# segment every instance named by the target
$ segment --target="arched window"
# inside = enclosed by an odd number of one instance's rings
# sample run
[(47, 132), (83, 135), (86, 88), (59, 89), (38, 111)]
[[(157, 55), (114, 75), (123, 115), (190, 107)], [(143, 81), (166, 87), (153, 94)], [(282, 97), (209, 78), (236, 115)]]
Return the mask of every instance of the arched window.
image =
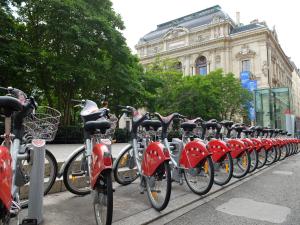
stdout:
[(176, 63), (175, 68), (177, 70), (180, 72), (182, 72), (182, 63), (180, 61)]
[(205, 56), (201, 56), (197, 58), (196, 63), (196, 74), (205, 75), (207, 74), (207, 61)]

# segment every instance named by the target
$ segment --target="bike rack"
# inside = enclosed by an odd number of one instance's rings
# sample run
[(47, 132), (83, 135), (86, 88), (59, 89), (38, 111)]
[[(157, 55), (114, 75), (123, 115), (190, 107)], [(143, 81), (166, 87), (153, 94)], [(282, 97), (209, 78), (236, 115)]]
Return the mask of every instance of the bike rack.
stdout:
[(33, 154), (31, 155), (33, 163), (30, 176), (29, 195), (28, 214), (27, 218), (23, 219), (22, 225), (34, 225), (41, 224), (43, 220), (43, 207), (44, 185), (44, 181), (45, 159), (45, 151), (46, 145), (45, 140), (39, 139), (33, 139), (32, 142), (33, 149), (32, 152)]

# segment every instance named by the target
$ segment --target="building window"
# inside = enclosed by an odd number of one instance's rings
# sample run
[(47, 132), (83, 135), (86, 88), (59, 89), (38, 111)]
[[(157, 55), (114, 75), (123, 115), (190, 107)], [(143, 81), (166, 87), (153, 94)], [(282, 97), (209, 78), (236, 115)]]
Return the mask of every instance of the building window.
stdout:
[(206, 75), (207, 73), (207, 62), (206, 57), (203, 56), (199, 57), (196, 61), (196, 74), (202, 75)]
[(251, 64), (250, 65), (250, 60), (243, 60), (242, 63), (242, 72), (246, 72), (244, 71), (250, 72), (250, 68)]
[(179, 71), (180, 72), (182, 72), (182, 63), (181, 62), (177, 62), (175, 65), (175, 69)]
[(221, 67), (221, 58), (219, 55), (215, 57), (215, 69), (217, 69)]

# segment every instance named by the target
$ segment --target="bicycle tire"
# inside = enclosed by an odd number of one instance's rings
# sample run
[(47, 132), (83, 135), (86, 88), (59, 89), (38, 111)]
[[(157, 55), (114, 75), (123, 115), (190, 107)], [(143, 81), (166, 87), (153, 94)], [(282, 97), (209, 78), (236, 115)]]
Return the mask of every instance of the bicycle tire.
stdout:
[[(97, 225), (109, 225), (112, 223), (113, 209), (113, 192), (112, 183), (111, 170), (107, 170), (102, 173), (97, 181), (95, 191), (93, 206), (95, 218)], [(103, 212), (103, 208), (102, 210), (99, 208), (104, 206), (106, 206), (106, 210), (104, 210), (105, 217), (104, 215), (104, 219), (100, 217), (104, 213), (100, 213)]]
[(273, 146), (272, 149), (267, 151), (267, 160), (265, 164), (265, 165), (269, 165), (273, 164), (276, 160), (277, 156), (277, 152), (275, 148)]
[(250, 173), (254, 172), (257, 168), (258, 164), (258, 152), (254, 149), (250, 154), (250, 158), (251, 162), (250, 164), (249, 173)]
[(284, 145), (280, 147), (282, 148), (281, 149), (280, 153), (281, 153), (279, 157), (279, 161), (280, 161), (284, 160), (287, 156), (288, 152), (287, 147), (288, 146)]
[[(213, 165), (214, 163), (214, 183), (218, 185), (222, 186), (226, 184), (231, 180), (233, 172), (233, 162), (231, 154), (228, 152), (227, 152), (225, 157), (223, 161), (222, 159), (222, 163), (224, 162), (227, 157), (228, 161), (228, 166), (225, 164), (225, 171), (228, 175), (227, 178), (222, 181), (220, 180), (218, 180), (219, 175), (216, 169), (215, 169), (216, 167), (214, 162)], [(227, 169), (226, 167), (228, 167)]]
[[(251, 161), (249, 152), (246, 149), (240, 156), (235, 159), (233, 159), (234, 168), (233, 173), (233, 177), (237, 178), (241, 178), (247, 175), (248, 171), (249, 173), (250, 165)], [(238, 174), (236, 171), (235, 173), (235, 170), (238, 166), (241, 170), (241, 165), (240, 167), (239, 163), (241, 160), (245, 160), (243, 161), (246, 162), (246, 166), (244, 170), (242, 170), (244, 171)], [(245, 158), (242, 158), (243, 157)]]
[[(207, 169), (207, 174), (209, 174), (209, 178), (207, 184), (204, 188), (200, 190), (195, 188), (194, 186), (188, 177), (188, 172), (190, 172), (194, 173), (194, 170), (196, 169), (196, 172), (198, 172), (197, 168), (195, 168), (194, 167), (192, 172), (192, 170), (184, 170), (184, 177), (187, 184), (190, 189), (195, 193), (199, 195), (203, 195), (209, 192), (212, 187), (214, 180), (214, 167), (213, 162), (211, 156), (208, 156), (197, 165), (197, 167), (199, 166), (201, 167), (199, 171), (200, 174), (203, 170), (205, 174)], [(208, 168), (205, 168), (206, 167)]]
[[(48, 194), (54, 184), (56, 180), (58, 170), (58, 166), (57, 161), (55, 157), (50, 151), (46, 149), (45, 152), (45, 159), (47, 159), (49, 163), (51, 169), (50, 170), (50, 177), (48, 182), (44, 183), (44, 196)], [(27, 208), (28, 206), (28, 199), (25, 199), (20, 202), (21, 207), (23, 208)], [(45, 166), (45, 172), (46, 174), (48, 170), (46, 166), (48, 165), (46, 163)]]
[[(74, 194), (82, 196), (86, 195), (90, 193), (89, 182), (89, 178), (87, 165), (87, 161), (82, 161), (85, 160), (87, 160), (84, 155), (85, 151), (85, 148), (83, 148), (74, 155), (68, 162), (63, 172), (63, 181), (65, 186), (67, 190)], [(80, 180), (75, 182), (79, 183), (79, 186), (78, 188), (77, 188), (72, 184), (71, 184), (70, 178), (70, 174), (73, 174), (74, 174), (74, 172), (72, 173), (71, 168), (72, 163), (76, 162), (77, 157), (81, 155), (82, 154), (83, 155), (81, 160), (80, 163), (80, 170), (83, 174), (83, 180), (85, 180), (88, 185), (84, 185), (86, 184), (81, 182)], [(71, 179), (75, 179), (73, 178), (77, 176), (75, 176), (71, 175), (72, 178)], [(82, 188), (84, 188), (83, 190), (79, 190)], [(81, 188), (80, 186), (84, 186), (82, 187)], [(81, 171), (81, 170), (85, 170), (83, 171)]]
[[(119, 156), (115, 159), (113, 168), (113, 172), (114, 178), (116, 182), (122, 185), (128, 185), (135, 181), (139, 176), (137, 172), (137, 168), (134, 167), (136, 167), (135, 162), (133, 155), (133, 153), (131, 156), (129, 151), (132, 150), (132, 146), (131, 148), (124, 150), (126, 151), (121, 152)], [(125, 168), (125, 166), (128, 166), (128, 168)], [(122, 173), (123, 177), (119, 175), (121, 175)]]
[[(153, 175), (149, 177), (145, 177), (147, 194), (149, 200), (152, 206), (155, 210), (160, 211), (166, 208), (169, 202), (171, 193), (171, 171), (170, 166), (168, 161), (165, 161), (157, 168)], [(157, 178), (157, 181), (162, 180), (166, 180), (165, 195), (164, 195), (161, 203), (158, 203), (155, 198), (159, 199), (158, 193), (162, 193), (162, 191), (161, 190), (157, 191), (153, 190), (153, 188), (157, 188), (156, 183), (155, 184)]]
[(267, 152), (263, 146), (258, 152), (258, 162), (257, 169), (258, 169), (262, 168), (265, 164), (267, 159)]

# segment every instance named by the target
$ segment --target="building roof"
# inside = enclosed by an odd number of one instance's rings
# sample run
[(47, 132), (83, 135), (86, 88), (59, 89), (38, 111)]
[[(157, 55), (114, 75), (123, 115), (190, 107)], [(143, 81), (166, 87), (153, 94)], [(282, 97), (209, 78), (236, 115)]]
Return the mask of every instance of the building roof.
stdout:
[(189, 29), (211, 23), (211, 22), (215, 16), (219, 17), (221, 19), (225, 19), (230, 18), (226, 13), (222, 11), (220, 6), (219, 5), (215, 5), (215, 6), (196, 12), (164, 23), (157, 25), (157, 29), (147, 34), (139, 40), (142, 41), (149, 41), (163, 37), (170, 29), (170, 28), (179, 27), (184, 27), (188, 29)]
[(266, 27), (266, 25), (262, 23), (251, 23), (251, 24), (239, 26), (233, 27), (230, 33), (231, 34), (239, 33), (241, 32), (248, 31), (253, 29), (257, 29), (261, 28)]

